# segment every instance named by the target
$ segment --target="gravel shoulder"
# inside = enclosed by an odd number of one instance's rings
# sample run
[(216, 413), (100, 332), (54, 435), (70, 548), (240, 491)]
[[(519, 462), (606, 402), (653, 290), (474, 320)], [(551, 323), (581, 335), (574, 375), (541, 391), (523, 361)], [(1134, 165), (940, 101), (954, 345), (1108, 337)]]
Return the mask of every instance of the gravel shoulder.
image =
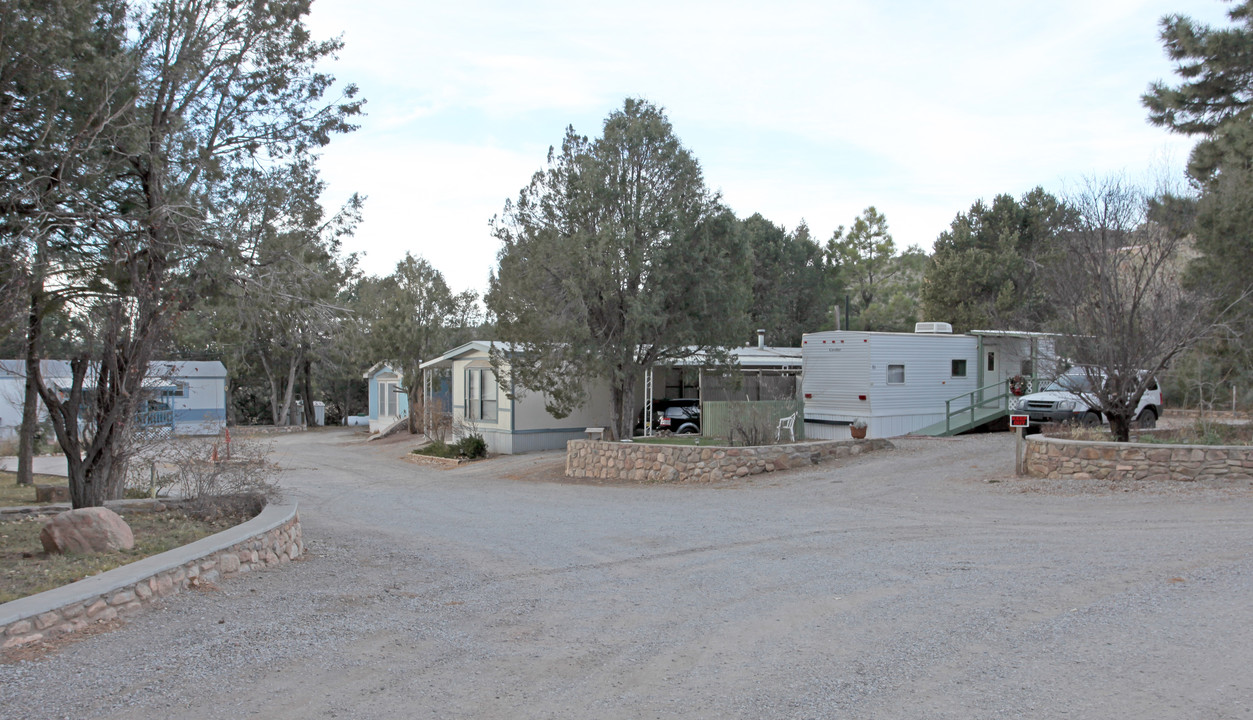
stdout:
[(1130, 488), (1014, 478), (1012, 435), (896, 440), (897, 448), (811, 469), (707, 486), (572, 483), (561, 477), (562, 455), (504, 457), (445, 471), (402, 461), (403, 444), (371, 446), (342, 430), (277, 438), (288, 495), (300, 502), (308, 559), (177, 598), (110, 633), (90, 637), (37, 660), (0, 665), (0, 707), (9, 718), (118, 718), (153, 713), (168, 717), (539, 718), (900, 718), (1247, 717), (1253, 698), (1247, 667), (1253, 659), (1253, 489), (1189, 484)]

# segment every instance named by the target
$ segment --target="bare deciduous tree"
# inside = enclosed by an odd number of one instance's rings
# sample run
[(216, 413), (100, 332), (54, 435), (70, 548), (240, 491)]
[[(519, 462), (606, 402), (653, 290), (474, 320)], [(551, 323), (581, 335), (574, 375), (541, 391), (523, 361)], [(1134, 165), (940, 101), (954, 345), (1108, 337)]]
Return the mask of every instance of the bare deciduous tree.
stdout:
[(1109, 419), (1112, 433), (1118, 440), (1127, 441), (1139, 398), (1154, 380), (1178, 356), (1210, 332), (1220, 314), (1202, 292), (1185, 288), (1180, 279), (1189, 251), (1189, 240), (1170, 230), (1170, 224), (1150, 212), (1152, 198), (1120, 177), (1089, 181), (1068, 200), (1076, 213), (1072, 226), (1060, 235), (1057, 256), (1049, 259), (1043, 274), (1051, 301), (1055, 304), (1059, 352), (1087, 375), (1091, 389), (1086, 399)]

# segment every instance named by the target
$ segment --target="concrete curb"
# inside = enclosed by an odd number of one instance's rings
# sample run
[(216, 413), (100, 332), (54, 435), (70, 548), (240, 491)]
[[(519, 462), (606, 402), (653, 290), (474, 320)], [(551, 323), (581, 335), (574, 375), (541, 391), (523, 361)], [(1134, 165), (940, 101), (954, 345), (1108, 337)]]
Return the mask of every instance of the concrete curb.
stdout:
[(286, 504), (270, 504), (255, 517), (237, 526), (178, 548), (131, 563), (70, 584), (0, 605), (0, 627), (9, 626), (10, 630), (19, 622), (70, 606), (85, 603), (142, 583), (147, 580), (199, 562), (206, 558), (262, 537), (294, 521), (298, 524), (298, 503)]

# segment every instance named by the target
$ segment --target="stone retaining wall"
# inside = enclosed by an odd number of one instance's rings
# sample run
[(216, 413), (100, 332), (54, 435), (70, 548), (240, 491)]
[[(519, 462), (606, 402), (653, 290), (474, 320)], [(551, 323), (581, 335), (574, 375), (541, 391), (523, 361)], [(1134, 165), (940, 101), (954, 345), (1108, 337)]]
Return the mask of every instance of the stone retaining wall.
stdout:
[(232, 435), (238, 437), (255, 436), (304, 432), (309, 429), (303, 425), (273, 426), (275, 425), (245, 425), (243, 426), (227, 426)]
[(1126, 480), (1253, 480), (1253, 447), (1241, 446), (1169, 445), (1068, 440), (1035, 435), (1027, 439), (1025, 458), (1027, 474), (1039, 477), (1058, 478)]
[(652, 482), (712, 482), (816, 464), (828, 459), (846, 457), (870, 451), (893, 448), (892, 444), (883, 438), (866, 440), (820, 441), (778, 445), (742, 447), (697, 446), (615, 442), (591, 440), (570, 440), (567, 445), (566, 476), (573, 477)]
[(304, 553), (300, 520), (296, 506), (268, 506), (260, 515), (239, 526), (180, 548), (147, 558), (56, 589), (0, 605), (0, 648), (14, 648), (87, 628), (91, 625), (135, 613), (157, 601), (191, 588), (207, 586), (240, 574), (294, 560)]

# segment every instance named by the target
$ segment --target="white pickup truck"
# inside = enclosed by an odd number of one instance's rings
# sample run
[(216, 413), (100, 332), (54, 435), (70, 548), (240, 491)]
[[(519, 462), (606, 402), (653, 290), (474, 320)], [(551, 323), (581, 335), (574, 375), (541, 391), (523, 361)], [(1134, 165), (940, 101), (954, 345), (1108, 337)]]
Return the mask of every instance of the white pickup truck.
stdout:
[[(1045, 422), (1074, 422), (1087, 426), (1101, 425), (1109, 420), (1091, 406), (1091, 387), (1089, 379), (1082, 370), (1071, 370), (1051, 383), (1042, 391), (1011, 399), (1009, 408), (1015, 412), (1028, 414), (1033, 425)], [(1142, 428), (1153, 428), (1162, 411), (1163, 397), (1158, 383), (1153, 379), (1142, 395), (1136, 409), (1134, 420)]]

